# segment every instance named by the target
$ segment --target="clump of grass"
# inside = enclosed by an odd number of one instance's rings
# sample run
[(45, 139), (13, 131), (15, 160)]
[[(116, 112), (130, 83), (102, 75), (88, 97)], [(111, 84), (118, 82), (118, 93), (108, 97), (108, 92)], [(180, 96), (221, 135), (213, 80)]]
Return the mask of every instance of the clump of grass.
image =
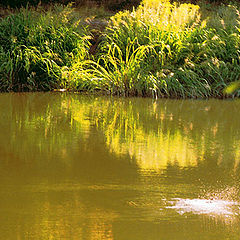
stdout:
[(62, 76), (64, 68), (69, 67), (76, 61), (83, 61), (88, 55), (88, 44), (87, 30), (82, 27), (78, 27), (78, 24), (71, 17), (72, 8), (68, 7), (55, 6), (54, 8), (50, 9), (46, 12), (40, 9), (35, 10), (27, 8), (21, 8), (18, 13), (12, 14), (0, 20), (0, 91), (22, 91), (45, 90), (49, 90), (60, 87), (65, 84), (62, 80)]
[[(203, 19), (200, 14), (200, 7), (192, 4), (185, 4), (171, 3), (167, 0), (158, 1), (156, 0), (144, 0), (137, 10), (120, 12), (111, 18), (111, 22), (105, 33), (105, 38), (100, 47), (99, 61), (102, 71), (102, 78), (109, 79), (115, 79), (119, 88), (113, 88), (111, 84), (109, 86), (109, 91), (123, 93), (130, 93), (134, 95), (152, 95), (162, 97), (189, 97), (194, 98), (201, 97), (223, 97), (223, 90), (230, 82), (238, 80), (240, 76), (239, 59), (240, 46), (239, 35), (237, 28), (238, 24), (238, 12), (236, 7), (230, 6), (222, 6), (218, 8), (218, 20), (213, 20), (209, 14), (209, 19)], [(134, 58), (136, 49), (142, 49), (141, 58), (135, 61), (129, 67), (129, 55)], [(126, 78), (126, 74), (121, 74), (121, 72), (132, 72), (131, 69), (141, 74), (135, 76)], [(135, 84), (140, 82), (144, 82), (144, 84)], [(120, 73), (115, 69), (121, 69)]]
[(145, 59), (147, 53), (151, 51), (151, 46), (143, 46), (135, 47), (135, 43), (137, 39), (132, 40), (128, 39), (128, 44), (124, 52), (113, 42), (109, 47), (107, 55), (102, 56), (99, 60), (99, 64), (95, 67), (95, 72), (101, 81), (104, 88), (112, 93), (116, 94), (120, 94), (126, 96), (133, 95), (144, 96), (148, 88), (148, 82), (146, 78), (146, 73), (149, 66), (145, 64), (143, 60)]

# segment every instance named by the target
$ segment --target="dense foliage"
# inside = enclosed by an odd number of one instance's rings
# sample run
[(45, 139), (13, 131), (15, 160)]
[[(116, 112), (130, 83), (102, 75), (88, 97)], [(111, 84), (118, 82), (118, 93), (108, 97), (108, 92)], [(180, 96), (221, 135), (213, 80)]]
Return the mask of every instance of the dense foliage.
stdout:
[[(109, 24), (102, 35), (100, 43), (94, 56), (89, 53), (89, 33), (83, 25), (75, 23), (76, 15), (71, 14), (71, 7), (64, 8), (58, 7), (45, 12), (38, 10), (22, 9), (17, 13), (0, 20), (0, 91), (6, 91), (51, 90), (57, 88), (66, 88), (72, 90), (89, 91), (102, 90), (109, 93), (127, 96), (140, 96), (198, 98), (220, 97), (224, 95), (223, 90), (232, 82), (238, 81), (240, 77), (240, 53), (239, 14), (237, 6), (227, 5), (220, 5), (209, 11), (203, 11), (198, 5), (171, 3), (167, 0), (144, 0), (136, 10), (119, 12), (110, 19)], [(233, 95), (239, 97), (239, 92), (235, 87)]]
[(5, 18), (0, 21), (0, 90), (5, 91), (50, 90), (61, 85), (62, 73), (67, 67), (71, 66), (73, 62), (82, 60), (86, 57), (88, 42), (86, 38), (86, 29), (77, 27), (70, 16), (71, 10), (70, 8), (55, 7), (53, 10), (49, 9), (48, 12), (39, 11), (35, 11), (28, 9), (20, 9), (20, 11)]
[[(135, 6), (139, 4), (140, 4), (141, 0), (93, 0), (89, 1), (85, 0), (75, 0), (74, 3), (78, 5), (85, 5), (91, 2), (99, 5), (103, 5), (108, 8), (112, 8), (112, 10), (116, 10), (115, 7), (119, 10), (127, 6)], [(5, 6), (9, 6), (13, 8), (20, 7), (25, 7), (28, 5), (32, 6), (36, 6), (40, 4), (51, 4), (55, 3), (62, 4), (67, 4), (74, 1), (68, 0), (5, 0), (1, 2), (0, 1), (0, 5)], [(227, 3), (230, 1), (226, 0), (209, 0), (206, 2), (213, 3)], [(198, 4), (202, 2), (202, 0), (189, 0), (191, 1), (185, 0), (181, 0), (178, 2), (191, 2), (195, 4)]]
[(26, 7), (27, 5), (36, 6), (41, 3), (43, 4), (46, 3), (55, 3), (53, 2), (58, 3), (64, 3), (64, 0), (4, 0), (4, 1), (0, 3), (4, 6), (8, 6), (13, 8), (18, 7)]
[(58, 4), (62, 4), (66, 5), (74, 1), (74, 5), (78, 6), (91, 5), (103, 6), (107, 9), (114, 11), (120, 10), (124, 8), (128, 8), (132, 6), (137, 6), (140, 2), (140, 0), (89, 0), (74, 0), (76, 1), (68, 0), (5, 0), (1, 2), (0, 1), (0, 6), (4, 7), (17, 8), (29, 6), (47, 5)]
[(102, 43), (100, 62), (105, 70), (100, 71), (103, 77), (107, 80), (109, 89), (113, 92), (118, 92), (129, 95), (151, 95), (169, 97), (218, 97), (222, 96), (223, 89), (231, 82), (239, 80), (240, 74), (239, 59), (240, 39), (238, 24), (238, 10), (232, 6), (220, 6), (213, 14), (208, 21), (201, 19), (199, 6), (191, 4), (172, 4), (168, 1), (147, 0), (142, 3), (138, 9), (131, 12), (127, 11), (121, 12), (115, 15), (111, 20), (110, 26), (106, 31), (105, 39)]

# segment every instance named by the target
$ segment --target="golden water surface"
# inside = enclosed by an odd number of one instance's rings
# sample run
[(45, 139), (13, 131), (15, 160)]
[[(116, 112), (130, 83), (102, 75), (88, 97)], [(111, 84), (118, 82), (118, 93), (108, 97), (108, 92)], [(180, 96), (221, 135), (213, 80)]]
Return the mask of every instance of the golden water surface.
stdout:
[(0, 95), (0, 239), (7, 240), (116, 240), (240, 240), (240, 101), (202, 100), (158, 100), (135, 98), (123, 99), (119, 98), (88, 96), (66, 93), (9, 93)]

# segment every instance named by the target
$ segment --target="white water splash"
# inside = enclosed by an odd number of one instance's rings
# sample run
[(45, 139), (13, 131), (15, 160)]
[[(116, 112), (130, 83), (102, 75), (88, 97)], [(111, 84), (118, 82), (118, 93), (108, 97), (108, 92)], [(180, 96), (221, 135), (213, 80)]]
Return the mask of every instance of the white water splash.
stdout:
[[(165, 208), (175, 209), (179, 214), (189, 213), (200, 214), (205, 214), (211, 216), (222, 216), (229, 217), (233, 215), (237, 215), (239, 211), (239, 203), (234, 201), (221, 200), (213, 199), (188, 199), (174, 198), (169, 203), (173, 206), (169, 206)], [(237, 207), (238, 211), (235, 211)]]

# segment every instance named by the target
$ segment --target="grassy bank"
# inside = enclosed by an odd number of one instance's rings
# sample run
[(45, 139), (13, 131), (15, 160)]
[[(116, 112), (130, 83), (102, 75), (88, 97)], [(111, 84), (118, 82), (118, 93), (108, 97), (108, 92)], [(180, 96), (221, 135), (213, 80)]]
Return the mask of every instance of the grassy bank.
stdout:
[[(238, 81), (240, 76), (240, 51), (239, 14), (237, 5), (218, 5), (204, 4), (200, 5), (171, 3), (167, 0), (144, 0), (138, 8), (128, 11), (119, 12), (110, 18), (108, 25), (104, 30), (100, 27), (97, 31), (92, 30), (86, 23), (92, 20), (82, 18), (70, 7), (63, 7), (59, 6), (45, 10), (40, 8), (30, 9), (24, 8), (0, 20), (0, 91), (22, 91), (51, 90), (59, 88), (63, 88), (75, 91), (99, 91), (126, 96), (142, 96), (188, 98), (224, 97), (223, 90), (232, 82)], [(237, 88), (230, 96), (240, 96)], [(94, 22), (100, 25), (104, 21), (95, 18)]]

